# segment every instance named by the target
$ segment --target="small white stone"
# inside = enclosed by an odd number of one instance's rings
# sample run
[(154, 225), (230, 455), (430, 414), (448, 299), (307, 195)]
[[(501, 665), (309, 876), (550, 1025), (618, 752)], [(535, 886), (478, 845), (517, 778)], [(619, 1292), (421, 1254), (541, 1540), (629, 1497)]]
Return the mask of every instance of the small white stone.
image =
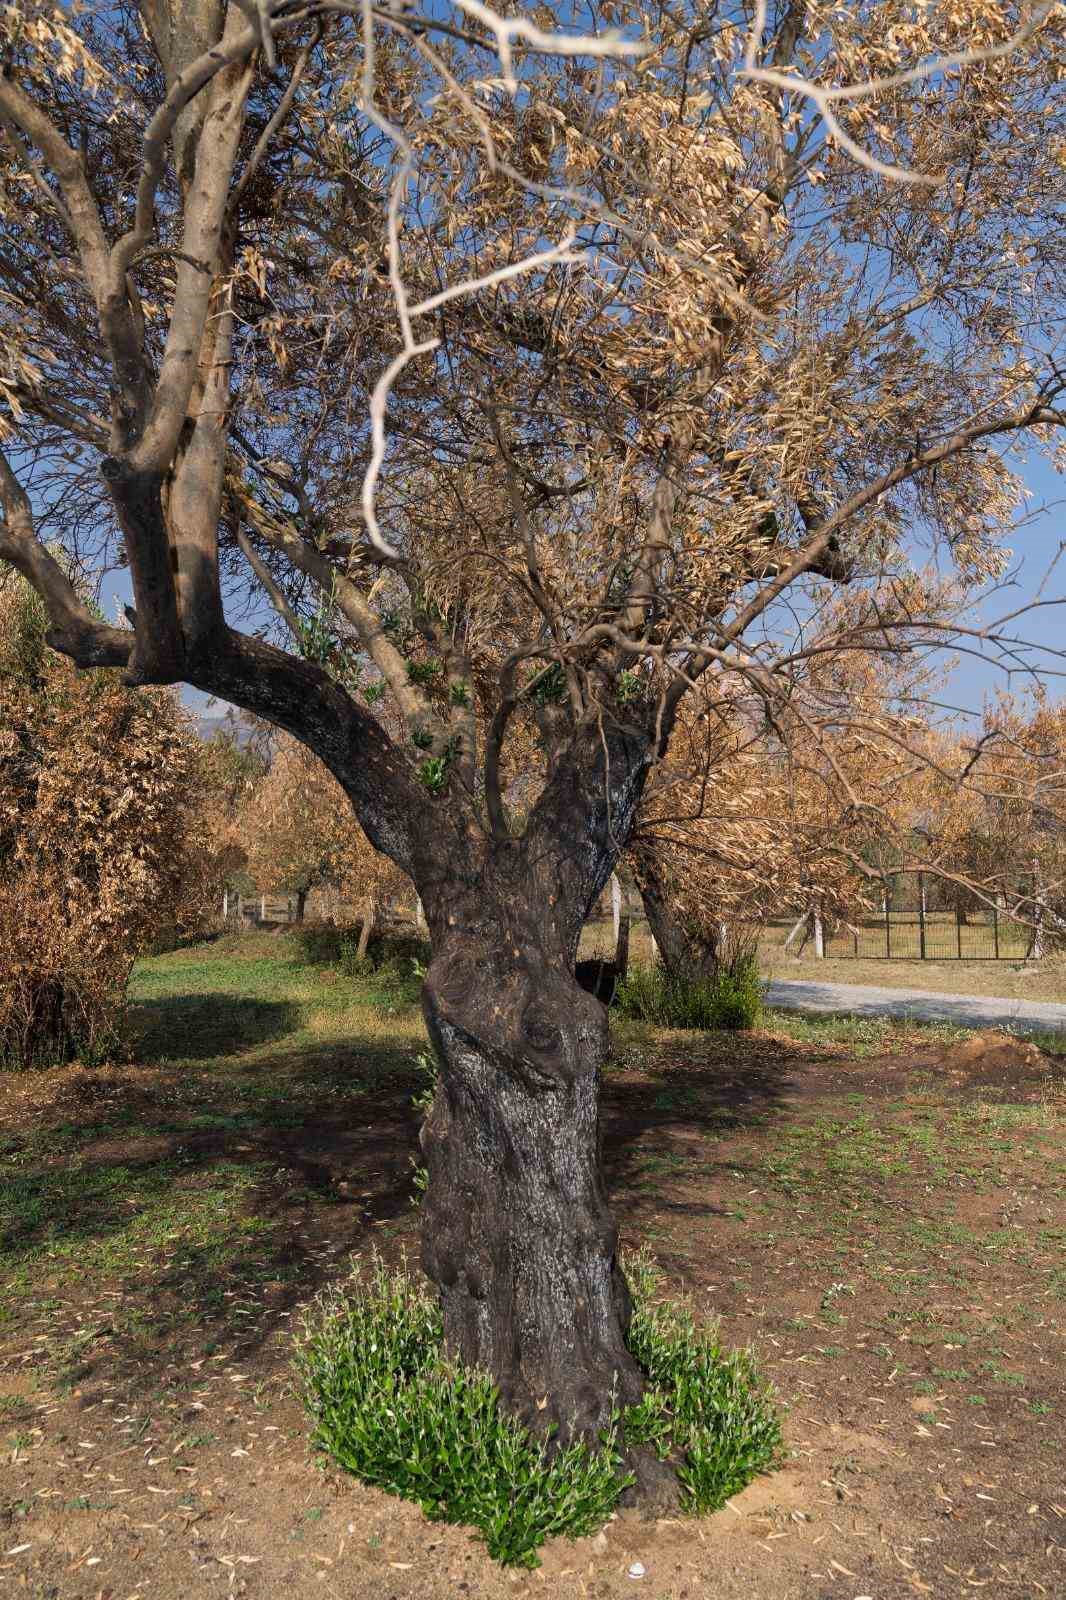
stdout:
[(645, 1567), (641, 1562), (637, 1561), (632, 1564), (628, 1570), (628, 1576), (632, 1579), (642, 1579), (645, 1575)]

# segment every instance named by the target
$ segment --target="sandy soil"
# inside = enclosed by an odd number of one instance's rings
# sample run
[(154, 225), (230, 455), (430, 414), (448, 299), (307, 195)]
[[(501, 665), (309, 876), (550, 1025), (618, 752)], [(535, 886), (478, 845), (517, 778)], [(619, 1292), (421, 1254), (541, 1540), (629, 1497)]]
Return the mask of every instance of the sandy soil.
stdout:
[[(595, 1538), (547, 1546), (540, 1570), (520, 1575), (495, 1568), (465, 1530), (429, 1524), (418, 1511), (315, 1464), (290, 1376), (291, 1331), (305, 1296), (343, 1275), (348, 1254), (379, 1243), (387, 1254), (415, 1246), (417, 1221), (405, 1188), (413, 1132), (401, 1097), (309, 1119), (303, 1127), (89, 1139), (79, 1161), (152, 1163), (178, 1145), (194, 1185), (219, 1160), (271, 1168), (240, 1203), (268, 1226), (254, 1281), (243, 1263), (174, 1270), (176, 1244), (161, 1235), (109, 1275), (38, 1259), (8, 1294), (0, 1345), (0, 1592), (51, 1600), (180, 1600), (199, 1594), (285, 1600), (487, 1600), (496, 1596), (654, 1596), (658, 1600), (885, 1600), (1066, 1595), (1066, 1509), (1062, 1348), (1064, 1206), (1061, 1067), (1030, 1047), (997, 1040), (859, 1061), (760, 1035), (735, 1044), (675, 1034), (660, 1040), (653, 1067), (630, 1049), (606, 1080), (606, 1158), (626, 1240), (648, 1241), (675, 1288), (721, 1318), (726, 1342), (752, 1343), (786, 1406), (790, 1462), (708, 1519), (651, 1523), (625, 1512)], [(170, 1093), (165, 1073), (127, 1068), (79, 1085), (79, 1073), (0, 1086), (0, 1127), (17, 1157), (19, 1129), (69, 1117), (72, 1103), (90, 1124), (97, 1100), (145, 1111)]]

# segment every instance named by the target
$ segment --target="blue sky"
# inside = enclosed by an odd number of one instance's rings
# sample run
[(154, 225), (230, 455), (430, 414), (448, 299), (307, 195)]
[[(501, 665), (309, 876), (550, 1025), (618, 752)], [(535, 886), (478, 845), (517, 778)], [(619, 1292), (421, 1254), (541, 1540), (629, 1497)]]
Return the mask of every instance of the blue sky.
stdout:
[[(1048, 572), (1066, 544), (1066, 479), (1055, 473), (1043, 458), (1031, 457), (1025, 469), (1025, 479), (1032, 494), (1031, 515), (1009, 543), (1014, 552), (1008, 586), (989, 596), (974, 612), (971, 625), (986, 625), (1035, 600), (1054, 601), (1018, 618), (1011, 631), (1025, 638), (1031, 647), (1025, 653), (1033, 673), (1019, 671), (1009, 680), (1003, 671), (969, 656), (960, 658), (950, 680), (947, 697), (962, 708), (977, 712), (983, 701), (1003, 687), (1019, 692), (1032, 685), (1034, 676), (1044, 683), (1053, 699), (1066, 695), (1066, 553), (1048, 577)], [(1055, 651), (1063, 651), (1064, 659), (1057, 658)]]

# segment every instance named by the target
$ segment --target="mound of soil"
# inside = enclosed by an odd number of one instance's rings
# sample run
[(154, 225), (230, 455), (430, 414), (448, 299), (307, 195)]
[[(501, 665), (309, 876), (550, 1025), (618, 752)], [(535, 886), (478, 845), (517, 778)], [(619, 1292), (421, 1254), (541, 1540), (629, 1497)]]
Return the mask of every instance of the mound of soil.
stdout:
[(1052, 1062), (1035, 1044), (1004, 1034), (993, 1032), (983, 1032), (947, 1046), (937, 1053), (936, 1065), (969, 1082), (1021, 1083), (1027, 1080), (1045, 1078)]

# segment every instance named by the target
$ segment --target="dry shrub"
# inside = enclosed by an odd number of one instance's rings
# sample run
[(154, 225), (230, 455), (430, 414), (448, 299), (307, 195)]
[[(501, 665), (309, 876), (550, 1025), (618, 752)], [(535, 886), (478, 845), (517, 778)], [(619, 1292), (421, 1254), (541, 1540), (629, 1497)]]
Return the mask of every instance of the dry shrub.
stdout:
[(130, 965), (170, 916), (188, 870), (186, 840), (193, 747), (174, 693), (125, 689), (114, 671), (79, 672), (45, 645), (42, 606), (19, 579), (0, 580), (0, 1065), (37, 1066), (73, 1059), (99, 1060), (114, 1047)]
[(310, 891), (332, 886), (343, 898), (370, 907), (373, 922), (384, 899), (414, 894), (409, 878), (372, 845), (355, 818), (349, 799), (323, 763), (308, 749), (290, 736), (279, 735), (274, 742), (273, 758), (265, 775), (247, 790), (247, 800), (240, 818), (239, 836), (250, 871), (261, 891), (296, 893), (301, 911)]
[(76, 1055), (92, 1062), (105, 1056), (116, 1045), (116, 1020), (131, 962), (105, 940), (88, 947), (80, 940), (81, 926), (65, 922), (53, 885), (31, 873), (20, 873), (13, 882), (0, 885), (0, 1067), (37, 1067), (72, 1060)]

